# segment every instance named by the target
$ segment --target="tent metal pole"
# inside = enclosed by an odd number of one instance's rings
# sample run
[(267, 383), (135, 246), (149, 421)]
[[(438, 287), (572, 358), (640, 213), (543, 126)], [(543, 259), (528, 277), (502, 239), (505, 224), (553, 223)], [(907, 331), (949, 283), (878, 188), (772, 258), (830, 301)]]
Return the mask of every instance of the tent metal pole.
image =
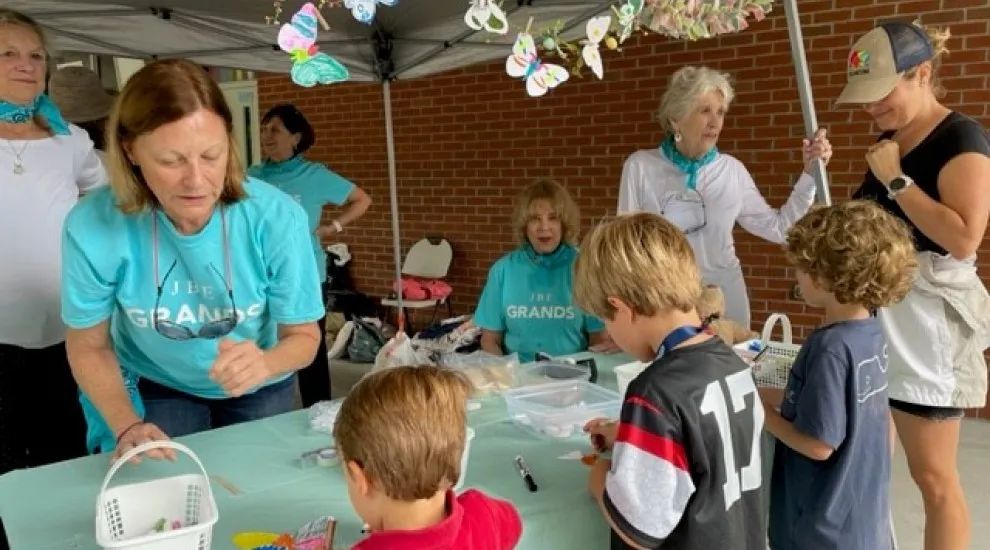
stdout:
[(397, 302), (397, 321), (400, 332), (410, 327), (405, 327), (401, 281), (402, 275), (402, 258), (400, 234), (399, 213), (397, 191), (397, 177), (391, 96), (390, 83), (386, 78), (382, 83), (388, 162), (390, 203), (394, 261), (395, 265), (395, 274)]
[[(818, 125), (812, 92), (801, 27), (797, 5), (797, 0), (783, 0), (793, 63), (795, 68), (796, 80), (804, 121), (806, 137), (812, 137), (818, 129)], [(817, 188), (816, 199), (824, 205), (831, 205), (831, 199), (827, 172), (823, 162), (817, 161), (814, 165), (812, 174), (815, 179)]]

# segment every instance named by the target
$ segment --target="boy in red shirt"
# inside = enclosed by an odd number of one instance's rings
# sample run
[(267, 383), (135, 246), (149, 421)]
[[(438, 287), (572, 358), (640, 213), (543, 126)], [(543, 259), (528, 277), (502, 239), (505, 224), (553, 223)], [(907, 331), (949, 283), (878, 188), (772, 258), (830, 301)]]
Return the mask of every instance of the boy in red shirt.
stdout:
[(520, 516), (510, 503), (491, 498), (472, 488), (457, 496), (451, 489), (460, 476), (460, 465), (466, 437), (466, 404), (471, 392), (470, 383), (456, 372), (435, 367), (398, 367), (372, 374), (360, 382), (344, 400), (335, 423), (334, 436), (344, 467), (350, 501), (356, 512), (370, 528), (371, 533), (351, 550), (511, 550), (521, 538), (522, 526)]

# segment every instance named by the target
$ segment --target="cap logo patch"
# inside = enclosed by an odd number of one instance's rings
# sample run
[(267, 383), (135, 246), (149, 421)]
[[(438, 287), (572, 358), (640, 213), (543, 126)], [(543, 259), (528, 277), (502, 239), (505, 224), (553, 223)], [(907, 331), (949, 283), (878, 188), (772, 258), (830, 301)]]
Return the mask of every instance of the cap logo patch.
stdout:
[(850, 54), (848, 60), (848, 76), (852, 76), (868, 74), (870, 70), (870, 53), (865, 50), (853, 50)]

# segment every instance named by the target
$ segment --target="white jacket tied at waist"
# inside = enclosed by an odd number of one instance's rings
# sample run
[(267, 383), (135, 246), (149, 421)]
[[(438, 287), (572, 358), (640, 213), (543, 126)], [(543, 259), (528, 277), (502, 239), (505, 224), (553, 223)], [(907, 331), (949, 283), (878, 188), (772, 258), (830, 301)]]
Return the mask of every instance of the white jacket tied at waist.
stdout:
[(919, 265), (911, 290), (902, 302), (879, 312), (891, 345), (890, 397), (924, 405), (966, 408), (985, 406), (987, 391), (987, 367), (984, 352), (990, 345), (990, 295), (978, 275), (974, 257), (962, 260), (921, 251), (917, 256)]

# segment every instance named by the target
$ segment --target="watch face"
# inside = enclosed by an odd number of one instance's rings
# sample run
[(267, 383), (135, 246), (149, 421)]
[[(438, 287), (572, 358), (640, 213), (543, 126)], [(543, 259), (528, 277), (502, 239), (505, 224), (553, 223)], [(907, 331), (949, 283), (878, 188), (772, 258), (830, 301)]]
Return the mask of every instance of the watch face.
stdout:
[(890, 190), (897, 191), (903, 189), (906, 185), (906, 180), (902, 177), (895, 177), (890, 183)]

